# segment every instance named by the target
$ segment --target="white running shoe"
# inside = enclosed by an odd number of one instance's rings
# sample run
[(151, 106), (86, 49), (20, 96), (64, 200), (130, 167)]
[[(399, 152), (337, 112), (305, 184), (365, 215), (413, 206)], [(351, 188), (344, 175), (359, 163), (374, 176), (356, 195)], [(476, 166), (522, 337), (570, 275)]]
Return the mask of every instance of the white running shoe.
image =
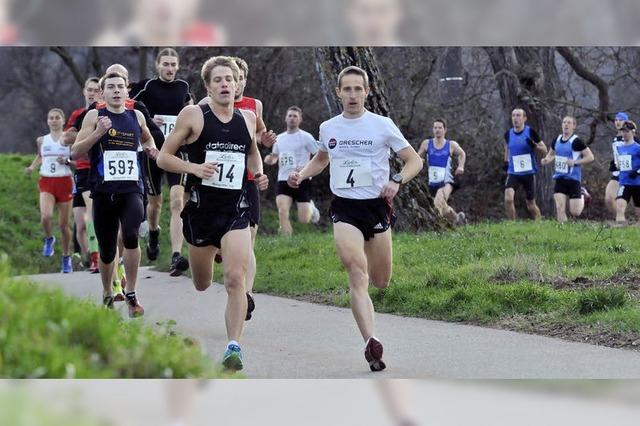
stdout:
[(149, 232), (149, 225), (147, 219), (140, 224), (139, 231), (139, 237), (141, 238), (145, 238), (148, 236)]
[(312, 199), (310, 202), (312, 210), (311, 222), (315, 224), (316, 224), (319, 222), (320, 218), (320, 213), (318, 209), (315, 205)]

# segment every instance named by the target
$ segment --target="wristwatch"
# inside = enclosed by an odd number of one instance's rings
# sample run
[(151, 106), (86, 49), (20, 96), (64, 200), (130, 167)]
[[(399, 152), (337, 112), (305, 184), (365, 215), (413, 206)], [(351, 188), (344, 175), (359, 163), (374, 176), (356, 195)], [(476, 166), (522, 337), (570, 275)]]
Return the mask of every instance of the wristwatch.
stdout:
[(403, 182), (403, 177), (400, 173), (396, 173), (391, 177), (391, 181), (392, 181), (398, 184), (402, 184)]

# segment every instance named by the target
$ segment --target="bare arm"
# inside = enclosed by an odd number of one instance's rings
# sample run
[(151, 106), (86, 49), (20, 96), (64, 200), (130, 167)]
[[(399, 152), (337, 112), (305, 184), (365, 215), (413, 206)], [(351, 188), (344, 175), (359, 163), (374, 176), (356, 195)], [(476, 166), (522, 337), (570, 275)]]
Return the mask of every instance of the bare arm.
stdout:
[(456, 157), (457, 161), (457, 168), (455, 172), (456, 175), (460, 175), (464, 173), (465, 166), (466, 160), (466, 154), (464, 150), (460, 146), (457, 142), (453, 141), (451, 143), (452, 154)]
[(587, 148), (582, 151), (581, 152), (582, 156), (580, 159), (573, 161), (573, 165), (584, 165), (593, 162), (595, 158), (593, 152), (589, 149), (591, 148)]
[(78, 133), (78, 132), (74, 127), (70, 127), (67, 131), (63, 132), (62, 136), (60, 140), (63, 145), (73, 145), (76, 140)]
[(306, 179), (313, 177), (319, 174), (328, 166), (330, 161), (328, 153), (324, 151), (320, 150), (305, 166), (303, 169), (298, 172), (291, 172), (298, 174), (297, 181), (300, 183)]
[[(418, 155), (412, 146), (407, 146), (396, 153), (405, 164), (400, 172), (402, 176), (402, 184), (406, 183), (418, 174), (422, 168), (423, 164), (422, 160)], [(400, 187), (400, 184), (390, 180), (383, 187), (380, 193), (380, 197), (387, 199), (390, 203), (397, 193)]]
[(35, 168), (39, 167), (42, 161), (41, 154), (40, 156), (42, 141), (43, 143), (43, 137), (41, 136), (37, 138), (37, 152), (36, 156), (32, 162), (29, 166), (25, 168), (25, 172), (28, 176), (32, 173)]
[[(188, 106), (183, 109), (179, 114), (176, 120), (175, 127), (167, 137), (156, 160), (158, 166), (167, 171), (177, 173), (191, 173), (203, 179), (202, 171), (196, 166), (202, 166), (182, 160), (181, 158), (175, 156), (175, 154), (182, 145), (193, 142), (194, 138), (190, 141), (200, 108)], [(213, 165), (210, 175), (206, 176), (205, 178), (211, 177), (216, 169)]]
[(84, 119), (80, 130), (77, 135), (76, 140), (71, 149), (72, 157), (77, 158), (87, 154), (93, 146), (108, 130), (111, 126), (111, 120), (107, 117), (98, 117), (98, 110), (92, 110), (87, 113)]
[(247, 155), (247, 165), (249, 170), (255, 175), (261, 175), (263, 172), (263, 166), (262, 159), (257, 146), (256, 137), (257, 132), (256, 131), (258, 121), (257, 116), (249, 111), (241, 111), (245, 119), (249, 133), (252, 137), (252, 143)]
[(139, 111), (135, 110), (136, 115), (139, 124), (141, 128), (141, 144), (147, 155), (152, 159), (156, 160), (159, 152), (155, 144), (155, 140), (151, 134), (146, 122), (144, 115)]
[(276, 134), (271, 130), (267, 131), (266, 125), (263, 120), (263, 106), (261, 100), (256, 100), (256, 114), (257, 118), (256, 125), (256, 140), (261, 144), (266, 147), (271, 147), (275, 143), (276, 139)]
[(546, 146), (542, 140), (534, 145), (536, 153), (540, 156), (547, 154), (548, 150)]
[(264, 157), (264, 163), (271, 166), (275, 165), (278, 161), (279, 155), (274, 153), (271, 153)]

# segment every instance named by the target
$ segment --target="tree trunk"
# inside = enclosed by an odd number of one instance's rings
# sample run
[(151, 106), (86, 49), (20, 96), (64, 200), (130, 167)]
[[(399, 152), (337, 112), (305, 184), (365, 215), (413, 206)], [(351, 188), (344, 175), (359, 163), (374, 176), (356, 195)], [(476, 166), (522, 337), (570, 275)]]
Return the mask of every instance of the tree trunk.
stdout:
[[(370, 92), (366, 102), (365, 107), (372, 112), (385, 116), (390, 116), (391, 109), (386, 93), (385, 83), (382, 77), (374, 54), (371, 48), (335, 47), (315, 48), (316, 66), (320, 79), (326, 106), (332, 117), (343, 112), (334, 90), (337, 84), (337, 76), (342, 69), (351, 65), (355, 65), (365, 70), (369, 75)], [(429, 193), (426, 181), (422, 179), (416, 178), (403, 186), (394, 201), (395, 214), (399, 217), (395, 228), (399, 230), (423, 231), (443, 229), (448, 226), (445, 220), (438, 215), (433, 206), (433, 200)], [(401, 167), (401, 163), (395, 155), (391, 160), (392, 170), (399, 171)]]
[[(547, 47), (534, 48), (526, 47), (492, 47), (485, 49), (489, 57), (496, 79), (501, 98), (507, 128), (511, 127), (510, 119), (512, 110), (519, 107), (524, 109), (527, 115), (527, 124), (538, 132), (540, 136), (548, 147), (560, 132), (561, 117), (555, 115), (545, 99), (553, 99), (562, 90), (554, 61), (554, 49)], [(543, 215), (548, 216), (554, 214), (552, 167), (539, 167), (536, 181), (537, 203)]]

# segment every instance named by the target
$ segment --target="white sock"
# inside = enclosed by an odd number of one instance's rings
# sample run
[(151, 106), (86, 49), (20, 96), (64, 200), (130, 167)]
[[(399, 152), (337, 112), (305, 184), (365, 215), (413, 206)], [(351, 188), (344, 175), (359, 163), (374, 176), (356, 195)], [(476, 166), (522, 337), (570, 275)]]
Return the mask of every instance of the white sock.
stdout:
[(227, 347), (232, 346), (230, 345), (235, 345), (239, 347), (240, 346), (238, 342), (234, 340), (228, 342)]

